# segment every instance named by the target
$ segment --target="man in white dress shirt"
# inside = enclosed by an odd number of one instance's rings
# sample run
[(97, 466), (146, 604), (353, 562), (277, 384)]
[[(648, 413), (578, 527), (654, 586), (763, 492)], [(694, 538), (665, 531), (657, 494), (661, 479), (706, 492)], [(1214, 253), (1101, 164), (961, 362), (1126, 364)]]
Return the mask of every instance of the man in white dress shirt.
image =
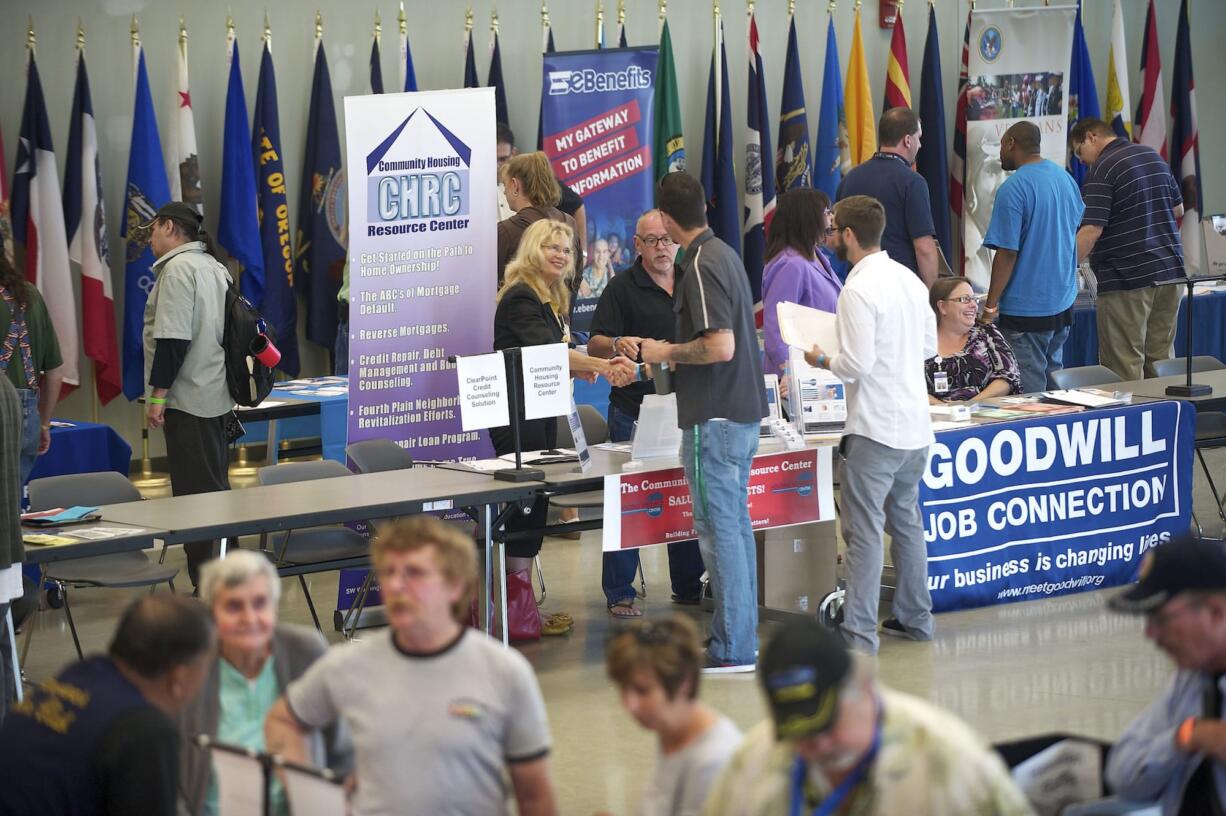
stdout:
[(934, 630), (927, 580), (927, 554), (918, 504), (918, 486), (927, 463), (928, 446), (933, 442), (924, 374), (924, 360), (937, 353), (935, 320), (924, 284), (906, 267), (894, 261), (880, 247), (886, 212), (876, 199), (855, 195), (837, 202), (834, 208), (835, 249), (839, 258), (854, 264), (837, 303), (837, 332), (840, 348), (829, 356), (816, 346), (805, 357), (811, 365), (828, 368), (846, 384), (848, 416), (840, 448), (843, 456), (841, 506), (848, 576), (842, 633), (849, 646), (870, 655), (878, 653), (877, 611), (883, 560), (883, 528), (890, 531), (892, 559), (897, 575), (892, 616), (880, 626), (883, 633), (919, 640), (930, 640)]

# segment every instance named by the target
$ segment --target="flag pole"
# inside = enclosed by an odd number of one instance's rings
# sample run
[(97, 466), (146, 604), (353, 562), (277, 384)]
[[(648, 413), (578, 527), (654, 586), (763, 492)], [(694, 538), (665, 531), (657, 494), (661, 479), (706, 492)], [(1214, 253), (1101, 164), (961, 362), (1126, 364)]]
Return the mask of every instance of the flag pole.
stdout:
[(597, 48), (603, 47), (602, 39), (603, 41), (604, 15), (603, 0), (596, 0), (596, 7), (595, 40), (594, 46)]
[[(91, 367), (91, 421), (97, 424), (99, 421), (100, 405), (97, 386), (98, 382), (97, 367), (96, 364)], [(82, 21), (79, 17), (76, 36), (76, 48), (79, 58), (83, 55), (86, 41), (86, 36)]]

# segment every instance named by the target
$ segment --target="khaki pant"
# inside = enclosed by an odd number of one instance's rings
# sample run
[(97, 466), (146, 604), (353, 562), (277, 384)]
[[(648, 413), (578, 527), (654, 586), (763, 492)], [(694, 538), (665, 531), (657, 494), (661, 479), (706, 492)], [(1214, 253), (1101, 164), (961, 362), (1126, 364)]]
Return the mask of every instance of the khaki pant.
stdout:
[(1099, 293), (1097, 301), (1097, 327), (1100, 363), (1109, 368), (1126, 382), (1154, 376), (1153, 362), (1171, 358), (1183, 288), (1173, 285), (1116, 292)]

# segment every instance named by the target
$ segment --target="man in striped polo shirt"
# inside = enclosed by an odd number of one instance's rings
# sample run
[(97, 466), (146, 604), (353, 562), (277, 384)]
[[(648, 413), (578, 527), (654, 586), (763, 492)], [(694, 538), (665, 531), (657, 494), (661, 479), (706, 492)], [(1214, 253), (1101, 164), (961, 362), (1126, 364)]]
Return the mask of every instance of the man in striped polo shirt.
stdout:
[(1182, 287), (1152, 287), (1156, 283), (1184, 276), (1184, 260), (1177, 220), (1184, 213), (1179, 187), (1166, 161), (1153, 149), (1118, 138), (1110, 125), (1097, 118), (1083, 118), (1070, 131), (1069, 142), (1075, 156), (1091, 167), (1081, 188), (1086, 209), (1077, 236), (1078, 262), (1088, 256), (1098, 281), (1097, 317), (1100, 362), (1126, 381), (1155, 376), (1153, 362), (1171, 357)]

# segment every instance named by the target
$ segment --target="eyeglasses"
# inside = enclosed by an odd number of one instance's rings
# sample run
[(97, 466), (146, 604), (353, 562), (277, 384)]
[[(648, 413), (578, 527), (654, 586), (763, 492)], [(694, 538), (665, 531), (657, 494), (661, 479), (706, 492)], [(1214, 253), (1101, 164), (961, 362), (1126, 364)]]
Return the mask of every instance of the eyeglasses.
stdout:
[(573, 249), (568, 246), (553, 244), (548, 244), (543, 247), (544, 250), (569, 256), (573, 255)]
[(647, 236), (635, 234), (637, 238), (650, 248), (654, 248), (658, 245), (669, 246), (675, 245), (675, 241), (670, 237), (666, 235), (662, 236), (646, 235)]
[(974, 295), (963, 295), (963, 296), (941, 299), (946, 302), (955, 302), (966, 305), (976, 302), (979, 299)]

